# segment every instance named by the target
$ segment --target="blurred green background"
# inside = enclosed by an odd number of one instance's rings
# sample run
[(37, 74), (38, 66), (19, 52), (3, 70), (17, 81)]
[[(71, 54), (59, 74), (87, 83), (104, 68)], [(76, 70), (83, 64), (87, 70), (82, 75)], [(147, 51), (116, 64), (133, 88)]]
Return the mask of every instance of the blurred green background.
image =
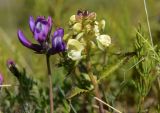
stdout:
[[(29, 50), (21, 45), (17, 37), (17, 30), (20, 29), (24, 32), (26, 36), (29, 40), (33, 40), (32, 34), (30, 31), (28, 23), (29, 16), (32, 15), (35, 19), (39, 15), (49, 16), (50, 15), (52, 16), (55, 27), (63, 27), (67, 33), (68, 21), (71, 15), (76, 14), (77, 9), (86, 9), (97, 13), (97, 19), (106, 19), (106, 27), (105, 32), (112, 37), (112, 47), (113, 52), (124, 52), (133, 51), (134, 40), (135, 38), (135, 29), (138, 25), (140, 23), (147, 29), (146, 19), (144, 7), (143, 0), (0, 0), (0, 70), (5, 77), (5, 83), (11, 83), (16, 80), (11, 75), (7, 69), (6, 64), (6, 60), (9, 58), (14, 59), (17, 64), (20, 68), (24, 67), (31, 77), (36, 78), (43, 81), (47, 81), (46, 74), (45, 59), (43, 55), (38, 55), (34, 54), (31, 50)], [(158, 22), (160, 18), (160, 0), (147, 0), (148, 11), (149, 13), (149, 17), (151, 24), (151, 29), (154, 31), (158, 31), (160, 28)], [(62, 69), (55, 69), (53, 64), (56, 64), (58, 58), (55, 56), (53, 56), (51, 62), (52, 60), (52, 65), (55, 81), (59, 80), (61, 76), (56, 76), (59, 75), (64, 76), (60, 70)], [(134, 64), (128, 64), (120, 70), (126, 70)], [(121, 71), (119, 71), (117, 76), (122, 76), (125, 74)], [(153, 31), (153, 36), (156, 35)], [(154, 42), (157, 43), (157, 41)]]

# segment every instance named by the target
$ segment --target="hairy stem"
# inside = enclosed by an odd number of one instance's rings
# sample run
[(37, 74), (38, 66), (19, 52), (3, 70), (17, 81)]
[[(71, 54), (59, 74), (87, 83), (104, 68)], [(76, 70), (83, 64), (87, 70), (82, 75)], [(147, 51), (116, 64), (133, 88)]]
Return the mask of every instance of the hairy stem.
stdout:
[(48, 72), (49, 86), (49, 91), (50, 105), (50, 113), (53, 113), (54, 110), (53, 105), (54, 107), (53, 100), (53, 96), (52, 83), (51, 71), (49, 57), (51, 56), (47, 55), (46, 56), (47, 68)]
[[(96, 97), (100, 99), (101, 99), (100, 93), (99, 92), (99, 88), (97, 82), (97, 81), (94, 76), (91, 70), (91, 64), (89, 61), (87, 64), (87, 68), (89, 76), (94, 87), (94, 92)], [(100, 113), (104, 113), (103, 104), (101, 102), (97, 102), (99, 107), (99, 111)]]
[[(90, 57), (89, 53), (90, 49), (90, 48), (88, 45), (87, 52), (87, 68), (88, 74), (94, 87), (94, 93), (97, 98), (101, 99), (100, 92), (99, 94), (100, 90), (99, 92), (99, 87), (96, 79), (93, 74), (91, 66)], [(104, 113), (103, 104), (101, 102), (97, 101), (97, 103), (99, 107), (99, 113)]]

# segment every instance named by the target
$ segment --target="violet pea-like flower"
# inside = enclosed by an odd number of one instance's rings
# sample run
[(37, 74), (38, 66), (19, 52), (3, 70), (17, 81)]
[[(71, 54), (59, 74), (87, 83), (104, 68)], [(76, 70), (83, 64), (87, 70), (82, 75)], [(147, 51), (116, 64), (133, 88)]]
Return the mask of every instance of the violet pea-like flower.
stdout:
[(64, 32), (65, 31), (61, 28), (58, 28), (54, 33), (52, 37), (52, 48), (49, 50), (49, 54), (54, 54), (65, 51), (66, 49), (66, 45), (63, 40)]
[(31, 16), (29, 20), (29, 22), (30, 28), (34, 36), (35, 40), (37, 40), (39, 43), (43, 43), (45, 40), (46, 42), (47, 36), (51, 30), (52, 26), (52, 21), (51, 17), (48, 17), (48, 19), (46, 19), (42, 16), (39, 16), (36, 21), (33, 20), (35, 19)]
[(26, 47), (33, 50), (37, 53), (42, 54), (50, 54), (50, 55), (65, 51), (66, 50), (66, 46), (63, 40), (64, 32), (63, 28), (57, 28), (52, 37), (52, 43), (50, 46), (50, 37), (52, 26), (52, 21), (51, 17), (48, 17), (46, 20), (44, 17), (40, 16), (36, 19), (36, 21), (32, 18), (34, 17), (30, 17), (29, 21), (30, 29), (33, 34), (33, 36), (38, 43), (39, 44), (34, 44), (28, 40), (26, 38), (21, 30), (18, 30), (18, 37), (21, 43)]

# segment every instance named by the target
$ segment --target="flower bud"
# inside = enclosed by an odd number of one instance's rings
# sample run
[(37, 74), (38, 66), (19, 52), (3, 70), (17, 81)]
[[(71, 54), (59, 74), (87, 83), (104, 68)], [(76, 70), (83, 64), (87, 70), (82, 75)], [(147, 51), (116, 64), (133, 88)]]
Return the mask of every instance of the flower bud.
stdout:
[(111, 39), (109, 35), (99, 35), (101, 36), (97, 36), (96, 41), (97, 39), (98, 46), (101, 50), (105, 50), (105, 48), (109, 46), (111, 43)]
[(100, 23), (97, 21), (95, 21), (94, 24), (97, 25)]
[(76, 16), (74, 15), (73, 14), (70, 18), (70, 22), (73, 23), (77, 22), (76, 21)]
[(99, 30), (99, 26), (98, 25), (94, 25), (94, 30), (93, 28), (95, 35), (95, 36), (99, 36), (100, 35)]
[(90, 12), (87, 18), (91, 20), (96, 20), (96, 13), (95, 12), (91, 12), (91, 14)]
[(77, 23), (75, 24), (74, 24), (72, 28), (73, 28), (73, 30), (77, 31), (75, 32), (80, 32), (82, 29), (82, 24), (81, 23)]
[(7, 66), (10, 71), (18, 78), (20, 77), (20, 73), (17, 68), (14, 61), (10, 59), (8, 59), (7, 62)]
[(103, 30), (105, 29), (105, 20), (101, 20), (99, 23), (99, 27)]
[(92, 28), (93, 27), (89, 24), (88, 23), (85, 27), (87, 32), (90, 32)]

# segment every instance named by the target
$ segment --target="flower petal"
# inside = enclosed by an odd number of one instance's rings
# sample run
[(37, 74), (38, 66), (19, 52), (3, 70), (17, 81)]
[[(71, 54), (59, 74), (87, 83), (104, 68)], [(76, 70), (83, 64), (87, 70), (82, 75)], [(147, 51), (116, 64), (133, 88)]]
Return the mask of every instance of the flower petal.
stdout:
[(18, 37), (21, 43), (25, 46), (29, 48), (31, 48), (32, 43), (28, 40), (26, 38), (21, 30), (18, 30)]
[(69, 39), (67, 45), (67, 49), (71, 50), (82, 51), (84, 48), (84, 44), (75, 39)]
[(50, 15), (47, 20), (49, 25), (50, 30), (49, 28), (50, 31), (52, 27), (52, 19)]
[(58, 28), (54, 33), (53, 37), (52, 38), (52, 48), (49, 50), (49, 54), (53, 54), (65, 51), (66, 49), (66, 45), (64, 41), (63, 42), (64, 30), (62, 28)]
[(30, 15), (29, 22), (30, 29), (33, 33), (34, 32), (35, 22), (33, 17), (31, 16)]
[(45, 18), (41, 16), (37, 18), (35, 23), (34, 32), (34, 36), (35, 40), (36, 40), (41, 44), (47, 40), (48, 36), (50, 33), (52, 26), (52, 21), (51, 17), (48, 17), (48, 19), (45, 19)]
[(43, 48), (41, 46), (37, 44), (33, 44), (28, 40), (26, 38), (21, 30), (18, 30), (17, 35), (18, 33), (18, 37), (20, 41), (22, 44), (23, 45), (26, 47), (31, 49), (37, 52), (41, 52)]
[(68, 52), (68, 57), (72, 59), (73, 60), (80, 60), (82, 57), (81, 52), (83, 51), (81, 51), (72, 50)]
[(56, 36), (63, 37), (64, 35), (64, 29), (63, 28), (59, 28), (55, 30), (57, 31), (54, 32), (54, 37), (58, 37)]
[(63, 41), (62, 37), (63, 39), (64, 34), (64, 30), (62, 28), (58, 28), (54, 33), (53, 37), (52, 38), (52, 48), (56, 48), (55, 49), (57, 48), (58, 50), (58, 45), (59, 47), (62, 43)]
[(104, 49), (107, 47), (111, 44), (111, 39), (109, 35), (99, 35), (101, 36), (97, 36), (96, 40), (97, 40), (98, 47), (102, 50), (106, 50)]
[(72, 59), (73, 60), (79, 60), (83, 57), (82, 56), (81, 54), (84, 49), (84, 44), (75, 39), (69, 39), (67, 44), (67, 48), (69, 52), (68, 53), (68, 57)]

